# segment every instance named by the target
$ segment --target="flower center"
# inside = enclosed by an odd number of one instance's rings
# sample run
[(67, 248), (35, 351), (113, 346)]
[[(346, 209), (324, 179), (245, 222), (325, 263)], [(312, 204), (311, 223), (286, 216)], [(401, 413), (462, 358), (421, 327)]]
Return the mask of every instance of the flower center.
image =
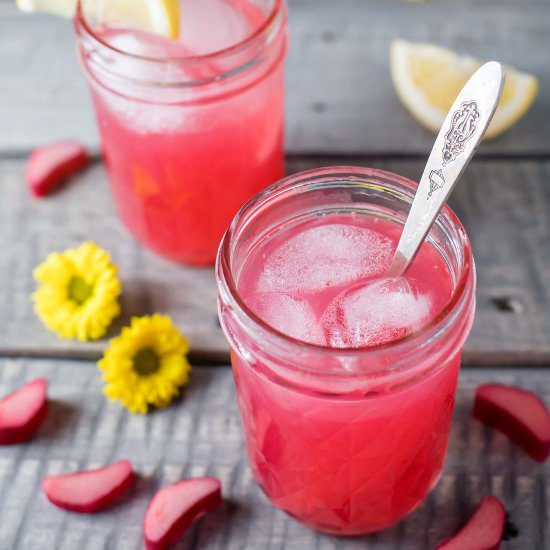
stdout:
[(154, 373), (159, 370), (160, 364), (158, 356), (152, 348), (144, 348), (139, 351), (136, 354), (133, 358), (133, 368), (136, 373), (142, 376), (146, 376)]
[(84, 304), (91, 295), (93, 291), (93, 286), (86, 283), (86, 282), (83, 278), (78, 276), (73, 276), (70, 281), (68, 288), (68, 297), (79, 305)]

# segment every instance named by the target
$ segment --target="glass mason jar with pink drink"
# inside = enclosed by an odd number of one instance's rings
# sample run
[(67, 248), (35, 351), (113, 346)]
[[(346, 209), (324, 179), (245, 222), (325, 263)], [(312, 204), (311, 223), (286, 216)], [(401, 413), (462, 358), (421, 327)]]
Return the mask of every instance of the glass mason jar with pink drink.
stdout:
[(262, 188), (283, 176), (284, 62), (286, 51), (287, 18), (284, 0), (183, 0), (180, 7), (180, 39), (174, 40), (138, 30), (86, 20), (79, 8), (75, 21), (80, 61), (89, 84), (99, 126), (103, 153), (118, 210), (127, 228), (144, 245), (171, 260), (194, 265), (213, 264), (220, 238), (239, 207)]
[(463, 344), (471, 328), (475, 307), (475, 270), (469, 240), (457, 216), (445, 206), (400, 284), (385, 277), (417, 185), (398, 175), (370, 168), (338, 167), (310, 171), (288, 177), (257, 195), (240, 210), (224, 237), (218, 254), (217, 271), (220, 320), (231, 347), (232, 364), (250, 465), (255, 479), (275, 505), (312, 528), (338, 535), (360, 535), (391, 526), (419, 506), (441, 475), (447, 447)]

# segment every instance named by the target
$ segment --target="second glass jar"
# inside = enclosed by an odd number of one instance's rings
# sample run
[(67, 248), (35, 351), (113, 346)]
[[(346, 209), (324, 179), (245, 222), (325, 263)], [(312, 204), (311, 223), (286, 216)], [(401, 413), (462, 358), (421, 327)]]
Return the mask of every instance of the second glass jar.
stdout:
[[(286, 51), (287, 18), (284, 0), (219, 0), (211, 10), (233, 8), (233, 17), (240, 17), (250, 28), (250, 34), (228, 48), (202, 55), (181, 54), (183, 46), (155, 40), (133, 31), (100, 31), (87, 21), (79, 9), (75, 21), (81, 64), (89, 83), (99, 125), (103, 152), (118, 210), (126, 226), (140, 242), (170, 260), (193, 265), (207, 265), (213, 263), (220, 238), (237, 209), (254, 194), (283, 175), (284, 62)], [(218, 13), (207, 14), (215, 21)], [(216, 40), (216, 34), (212, 28), (211, 40)]]

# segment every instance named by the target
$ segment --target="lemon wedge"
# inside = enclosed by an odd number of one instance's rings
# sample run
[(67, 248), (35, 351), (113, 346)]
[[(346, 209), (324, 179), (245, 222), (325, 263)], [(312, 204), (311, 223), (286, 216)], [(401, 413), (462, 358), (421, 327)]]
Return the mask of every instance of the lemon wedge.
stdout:
[[(83, 7), (86, 19), (90, 21), (98, 21), (137, 28), (169, 38), (176, 39), (179, 35), (179, 0), (84, 0)], [(17, 5), (22, 11), (33, 12), (44, 12), (69, 18), (73, 16), (76, 10), (77, 0), (17, 0)]]
[[(454, 100), (468, 79), (483, 62), (472, 57), (459, 55), (451, 50), (428, 43), (414, 43), (396, 39), (390, 45), (390, 62), (392, 79), (397, 93), (402, 103), (421, 124), (434, 132), (438, 132)], [(493, 138), (512, 126), (525, 114), (532, 104), (538, 92), (538, 80), (532, 75), (523, 73), (506, 66), (506, 81), (498, 108), (484, 138)]]

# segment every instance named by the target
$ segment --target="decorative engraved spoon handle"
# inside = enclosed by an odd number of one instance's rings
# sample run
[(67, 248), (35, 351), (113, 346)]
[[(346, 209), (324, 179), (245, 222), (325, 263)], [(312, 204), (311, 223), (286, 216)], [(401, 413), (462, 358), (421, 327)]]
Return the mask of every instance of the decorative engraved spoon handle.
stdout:
[(500, 98), (504, 81), (504, 72), (499, 62), (491, 61), (480, 67), (468, 81), (457, 97), (448, 114), (437, 137), (423, 173), (390, 268), (390, 274), (396, 276), (404, 273), (415, 256), (436, 218), (472, 157), (492, 118)]

